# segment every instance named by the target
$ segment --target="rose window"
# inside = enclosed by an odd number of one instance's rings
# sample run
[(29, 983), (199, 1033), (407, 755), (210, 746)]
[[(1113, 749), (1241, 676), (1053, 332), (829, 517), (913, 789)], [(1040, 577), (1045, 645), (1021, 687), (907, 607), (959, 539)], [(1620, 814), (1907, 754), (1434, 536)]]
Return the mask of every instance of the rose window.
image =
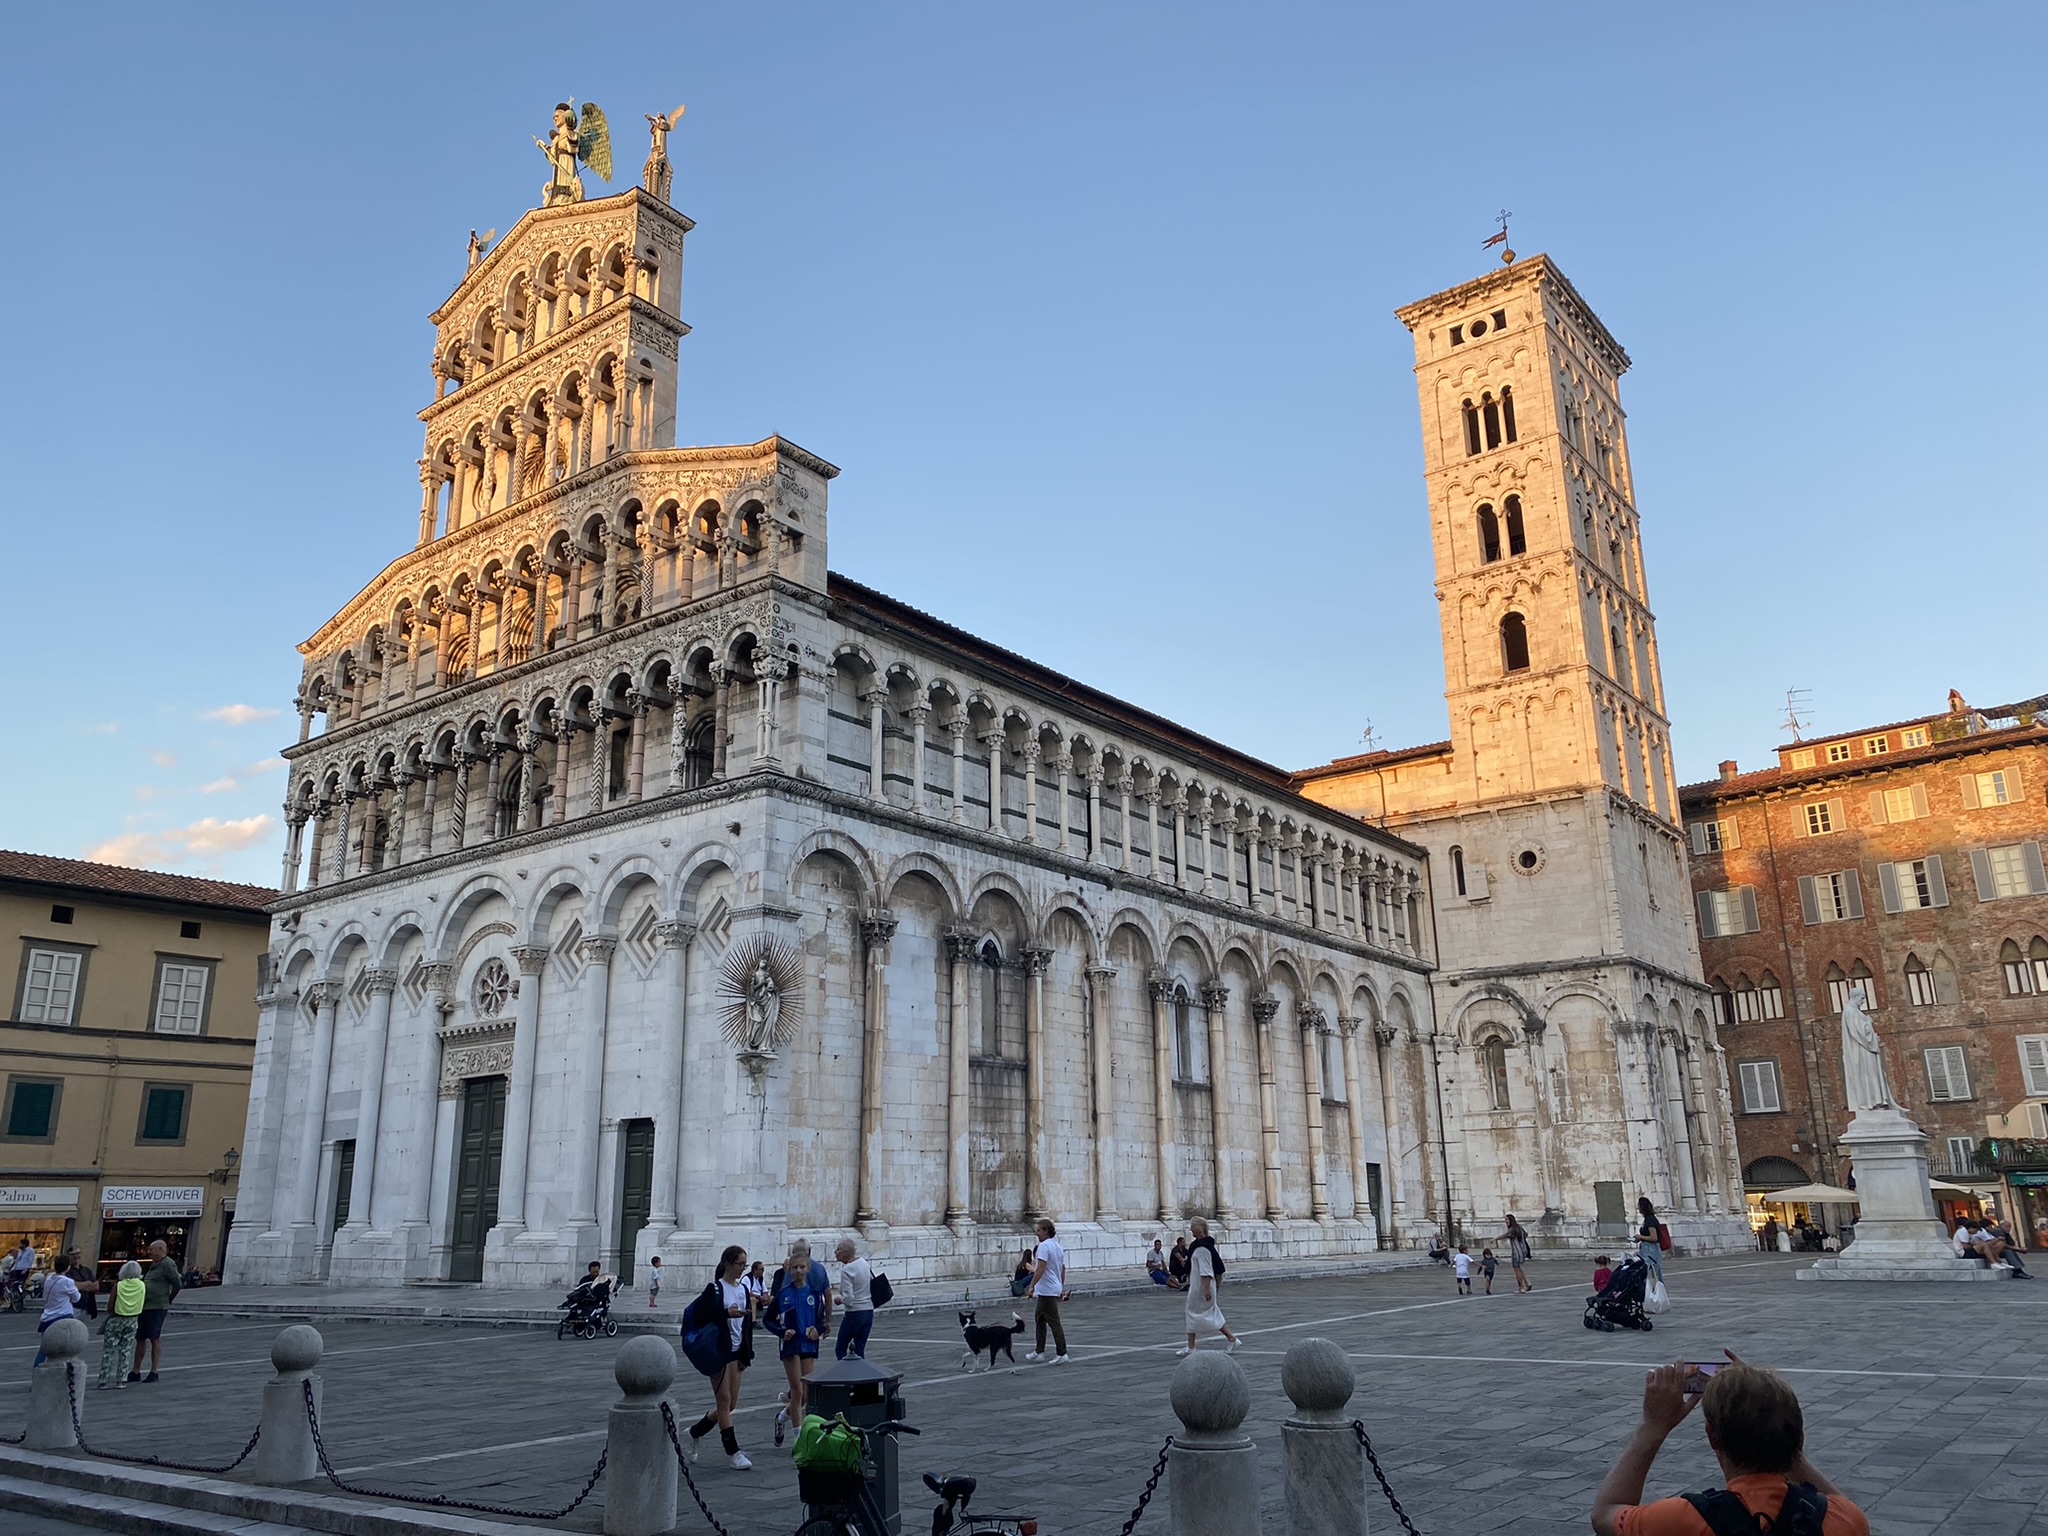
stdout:
[(512, 993), (512, 982), (508, 971), (501, 961), (494, 959), (487, 962), (479, 971), (473, 984), (473, 998), (476, 1012), (483, 1017), (494, 1017), (502, 1013)]

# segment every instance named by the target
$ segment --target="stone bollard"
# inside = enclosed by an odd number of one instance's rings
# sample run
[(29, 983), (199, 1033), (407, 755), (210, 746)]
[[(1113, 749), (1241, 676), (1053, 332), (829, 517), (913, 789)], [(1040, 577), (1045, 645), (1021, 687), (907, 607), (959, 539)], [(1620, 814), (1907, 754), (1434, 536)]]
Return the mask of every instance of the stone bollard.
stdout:
[(1366, 1536), (1368, 1529), (1364, 1453), (1344, 1409), (1356, 1387), (1355, 1371), (1340, 1347), (1327, 1339), (1313, 1338), (1296, 1342), (1288, 1349), (1282, 1364), (1282, 1387), (1296, 1410), (1282, 1428), (1286, 1472), (1285, 1505), (1290, 1536)]
[(678, 1461), (662, 1415), (663, 1399), (675, 1376), (676, 1352), (663, 1336), (644, 1336), (632, 1339), (619, 1349), (614, 1373), (624, 1398), (610, 1409), (607, 1434), (603, 1527), (606, 1536), (663, 1536), (677, 1525)]
[(1184, 1358), (1174, 1371), (1169, 1392), (1172, 1409), (1185, 1428), (1169, 1451), (1168, 1476), (1169, 1512), (1173, 1536), (1260, 1536), (1256, 1447), (1239, 1429), (1251, 1406), (1250, 1386), (1236, 1361), (1220, 1351), (1199, 1351)]
[(74, 1426), (74, 1412), (82, 1419), (86, 1371), (81, 1357), (90, 1337), (85, 1325), (72, 1317), (53, 1323), (40, 1337), (46, 1360), (33, 1371), (24, 1448), (38, 1450), (56, 1450), (76, 1448), (79, 1442)]
[(322, 1403), (322, 1380), (315, 1372), (324, 1350), (323, 1336), (310, 1325), (292, 1325), (280, 1331), (273, 1343), (271, 1356), (277, 1375), (264, 1386), (260, 1420), (260, 1436), (250, 1462), (250, 1477), (257, 1483), (279, 1487), (319, 1478), (319, 1462), (306, 1407), (306, 1385), (310, 1380), (316, 1411)]

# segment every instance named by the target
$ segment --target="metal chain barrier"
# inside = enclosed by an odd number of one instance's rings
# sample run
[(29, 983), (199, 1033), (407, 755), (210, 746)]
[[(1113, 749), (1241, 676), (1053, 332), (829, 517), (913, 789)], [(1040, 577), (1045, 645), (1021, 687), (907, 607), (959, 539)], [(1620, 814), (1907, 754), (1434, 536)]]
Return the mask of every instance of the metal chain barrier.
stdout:
[(260, 1422), (239, 1454), (231, 1461), (223, 1465), (185, 1463), (155, 1455), (137, 1456), (103, 1450), (90, 1444), (86, 1438), (78, 1408), (78, 1364), (74, 1361), (67, 1363), (67, 1398), (74, 1434), (81, 1449), (96, 1457), (134, 1464), (206, 1475), (219, 1475), (233, 1470), (252, 1454), (260, 1438), (261, 1430)]
[(1419, 1536), (1417, 1529), (1393, 1492), (1376, 1456), (1362, 1420), (1353, 1420), (1351, 1425), (1383, 1493), (1395, 1516), (1409, 1536)]
[(1167, 1467), (1169, 1452), (1174, 1442), (1172, 1436), (1167, 1436), (1165, 1440), (1151, 1473), (1128, 1520), (1124, 1524), (1118, 1536), (1130, 1536), (1145, 1512)]
[(695, 1502), (716, 1536), (731, 1536), (726, 1528), (713, 1513), (699, 1491), (689, 1470), (688, 1457), (680, 1441), (675, 1418), (670, 1404), (665, 1398), (660, 1405), (666, 1431), (677, 1457), (679, 1471)]
[(575, 1510), (588, 1498), (604, 1474), (608, 1457), (608, 1447), (600, 1453), (595, 1466), (581, 1491), (567, 1504), (557, 1509), (539, 1510), (470, 1501), (439, 1494), (422, 1494), (370, 1488), (345, 1482), (332, 1464), (323, 1440), (312, 1384), (309, 1378), (303, 1385), (308, 1422), (320, 1469), (325, 1477), (338, 1489), (353, 1495), (520, 1519), (559, 1520)]

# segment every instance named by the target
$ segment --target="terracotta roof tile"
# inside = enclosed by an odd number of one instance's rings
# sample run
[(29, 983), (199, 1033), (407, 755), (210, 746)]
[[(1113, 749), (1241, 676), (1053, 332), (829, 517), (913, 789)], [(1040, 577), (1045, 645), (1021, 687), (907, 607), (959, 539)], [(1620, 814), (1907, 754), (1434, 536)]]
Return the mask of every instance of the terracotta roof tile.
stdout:
[(0, 849), (0, 880), (80, 890), (92, 890), (177, 903), (243, 910), (255, 915), (277, 898), (277, 891), (259, 886)]

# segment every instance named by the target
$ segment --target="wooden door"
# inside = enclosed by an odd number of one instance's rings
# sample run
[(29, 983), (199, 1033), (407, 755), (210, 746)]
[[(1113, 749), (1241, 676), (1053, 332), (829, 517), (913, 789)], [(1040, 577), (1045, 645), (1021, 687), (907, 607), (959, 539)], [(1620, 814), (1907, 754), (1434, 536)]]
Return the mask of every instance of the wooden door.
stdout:
[(623, 1123), (623, 1170), (617, 1270), (622, 1284), (630, 1284), (634, 1276), (635, 1241), (638, 1233), (647, 1223), (651, 1207), (651, 1189), (653, 1165), (654, 1123), (651, 1119), (634, 1119)]
[(451, 1245), (451, 1280), (481, 1282), (486, 1235), (496, 1220), (508, 1079), (502, 1076), (466, 1079), (458, 1149), (458, 1165)]

